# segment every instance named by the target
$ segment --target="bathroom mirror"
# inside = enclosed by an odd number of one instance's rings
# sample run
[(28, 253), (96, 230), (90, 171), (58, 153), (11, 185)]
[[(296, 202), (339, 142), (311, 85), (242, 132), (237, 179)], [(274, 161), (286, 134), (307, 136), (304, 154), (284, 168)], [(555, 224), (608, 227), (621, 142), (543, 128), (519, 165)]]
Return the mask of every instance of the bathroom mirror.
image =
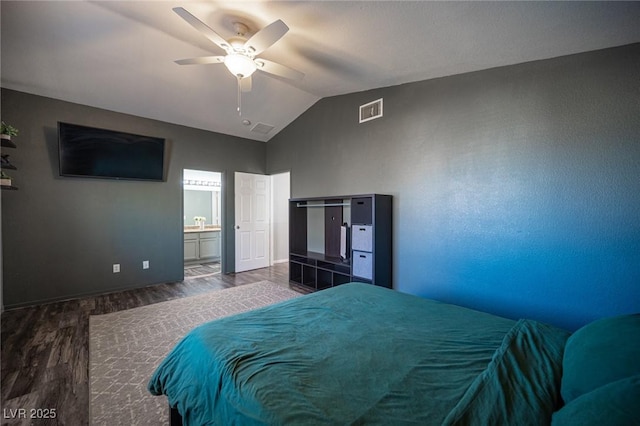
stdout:
[(205, 224), (216, 224), (213, 211), (214, 200), (215, 196), (219, 195), (219, 192), (194, 190), (184, 190), (184, 226), (197, 225), (193, 218), (197, 216), (204, 217), (206, 218)]

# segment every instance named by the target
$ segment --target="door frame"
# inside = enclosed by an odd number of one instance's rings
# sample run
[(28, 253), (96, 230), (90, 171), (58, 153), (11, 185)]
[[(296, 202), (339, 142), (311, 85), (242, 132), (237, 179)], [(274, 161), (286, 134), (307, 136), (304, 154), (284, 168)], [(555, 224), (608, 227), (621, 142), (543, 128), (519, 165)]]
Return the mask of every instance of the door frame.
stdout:
[[(289, 228), (289, 200), (291, 197), (291, 170), (285, 170), (285, 171), (274, 173), (270, 175), (271, 179), (271, 241), (270, 266), (271, 266), (277, 263), (285, 263), (289, 261), (289, 240), (288, 236)], [(278, 219), (275, 214), (276, 208), (276, 203), (280, 200), (276, 200), (275, 194), (276, 192), (276, 185), (274, 185), (275, 178), (273, 177), (287, 175), (288, 179), (288, 192), (282, 206), (283, 210), (286, 215), (286, 224), (284, 224), (286, 229), (286, 238), (284, 238), (287, 248), (285, 257), (280, 259), (276, 259), (276, 242), (283, 239), (279, 232), (276, 231), (276, 219)]]
[[(225, 243), (226, 237), (226, 228), (225, 224), (227, 223), (226, 200), (226, 179), (224, 171), (206, 170), (198, 168), (183, 167), (181, 173), (181, 218), (182, 234), (183, 236), (181, 249), (183, 266), (184, 264), (184, 218), (185, 214), (184, 207), (184, 196), (185, 186), (184, 182), (185, 178), (185, 170), (191, 170), (220, 174), (220, 225), (221, 229), (220, 238), (220, 258), (221, 274), (227, 273), (226, 260), (228, 258), (226, 249), (227, 244)], [(183, 267), (183, 281), (184, 279), (184, 265)]]

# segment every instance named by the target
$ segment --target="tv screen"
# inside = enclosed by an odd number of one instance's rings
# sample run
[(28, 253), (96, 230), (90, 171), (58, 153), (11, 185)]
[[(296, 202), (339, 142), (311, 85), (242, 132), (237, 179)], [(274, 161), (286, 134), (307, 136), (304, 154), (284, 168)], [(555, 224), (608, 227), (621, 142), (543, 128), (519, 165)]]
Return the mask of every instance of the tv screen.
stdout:
[(164, 139), (78, 125), (59, 122), (58, 128), (60, 176), (101, 178), (115, 179), (162, 181), (164, 176)]

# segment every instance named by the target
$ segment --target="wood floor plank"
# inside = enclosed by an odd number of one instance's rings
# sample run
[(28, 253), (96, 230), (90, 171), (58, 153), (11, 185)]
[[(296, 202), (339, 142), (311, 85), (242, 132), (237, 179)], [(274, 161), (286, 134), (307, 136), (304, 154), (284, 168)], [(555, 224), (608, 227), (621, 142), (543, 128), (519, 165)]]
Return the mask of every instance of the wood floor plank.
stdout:
[[(2, 381), (1, 400), (3, 409), (55, 409), (57, 418), (32, 423), (40, 425), (89, 425), (89, 317), (205, 293), (264, 280), (268, 280), (289, 287), (288, 263), (280, 263), (268, 268), (228, 275), (220, 274), (211, 276), (188, 279), (182, 282), (162, 284), (134, 290), (5, 311), (1, 319), (1, 377)], [(32, 424), (24, 419), (3, 419), (1, 425)]]

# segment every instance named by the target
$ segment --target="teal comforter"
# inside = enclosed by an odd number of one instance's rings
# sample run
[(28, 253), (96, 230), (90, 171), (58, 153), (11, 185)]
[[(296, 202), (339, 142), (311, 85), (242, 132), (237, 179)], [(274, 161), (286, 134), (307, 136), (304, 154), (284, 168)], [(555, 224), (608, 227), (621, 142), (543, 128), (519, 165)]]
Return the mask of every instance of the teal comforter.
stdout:
[(202, 325), (191, 332), (174, 348), (154, 373), (147, 387), (153, 395), (165, 394), (171, 406), (178, 409), (186, 425), (279, 424), (548, 424), (559, 399), (562, 353), (568, 333), (533, 321), (515, 321), (366, 284), (351, 283)]

